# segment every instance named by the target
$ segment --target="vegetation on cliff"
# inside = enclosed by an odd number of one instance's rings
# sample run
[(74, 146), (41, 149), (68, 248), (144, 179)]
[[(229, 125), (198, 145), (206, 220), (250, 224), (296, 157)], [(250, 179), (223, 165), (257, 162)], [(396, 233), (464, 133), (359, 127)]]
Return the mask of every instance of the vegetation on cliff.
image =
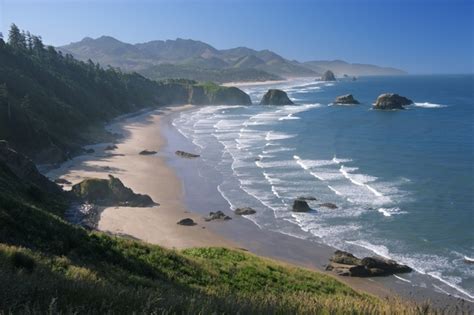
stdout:
[(121, 114), (128, 113), (147, 107), (168, 104), (214, 104), (208, 100), (215, 100), (222, 104), (227, 104), (227, 97), (233, 105), (236, 99), (245, 99), (245, 93), (235, 88), (228, 90), (217, 90), (218, 94), (207, 93), (202, 99), (198, 90), (201, 89), (195, 81), (178, 80), (158, 82), (152, 81), (136, 73), (124, 73), (114, 68), (105, 69), (91, 61), (86, 62), (78, 61), (68, 54), (64, 55), (50, 46), (46, 47), (39, 37), (22, 32), (13, 24), (6, 43), (0, 38), (0, 139), (7, 139), (12, 147), (28, 155), (38, 162), (59, 162), (80, 151), (83, 144), (91, 139), (98, 140), (106, 136), (103, 132), (102, 123)]

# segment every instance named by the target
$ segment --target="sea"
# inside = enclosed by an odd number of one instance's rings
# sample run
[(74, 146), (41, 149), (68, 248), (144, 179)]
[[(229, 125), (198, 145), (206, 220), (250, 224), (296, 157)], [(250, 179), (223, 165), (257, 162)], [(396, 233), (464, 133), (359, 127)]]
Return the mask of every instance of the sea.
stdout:
[[(379, 255), (409, 265), (417, 272), (397, 276), (401, 280), (413, 285), (426, 286), (426, 278), (433, 279), (431, 285), (437, 291), (474, 301), (474, 264), (468, 262), (474, 260), (474, 75), (412, 75), (406, 76), (345, 78), (332, 82), (324, 82), (311, 79), (297, 79), (280, 83), (239, 86), (252, 97), (253, 106), (202, 106), (174, 115), (172, 125), (189, 143), (189, 149), (201, 155), (199, 175), (217, 190), (222, 197), (219, 206), (227, 212), (244, 205), (258, 210), (255, 215), (245, 217), (259, 228), (349, 251), (357, 255)], [(384, 111), (371, 109), (377, 96), (389, 92), (397, 93), (415, 101), (406, 110)], [(269, 87), (285, 90), (296, 105), (266, 106), (257, 104)], [(313, 211), (305, 213), (291, 212), (292, 201), (299, 196), (313, 197), (318, 200), (308, 202)], [(335, 97), (350, 93), (359, 101), (359, 105), (333, 105)], [(334, 203), (338, 209), (324, 208), (323, 203)]]

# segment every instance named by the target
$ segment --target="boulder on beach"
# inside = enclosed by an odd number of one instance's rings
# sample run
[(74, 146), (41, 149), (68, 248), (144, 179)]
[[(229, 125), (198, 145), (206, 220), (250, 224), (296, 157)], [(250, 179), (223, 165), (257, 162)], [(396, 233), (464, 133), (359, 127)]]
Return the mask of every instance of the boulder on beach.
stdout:
[(238, 215), (251, 215), (256, 213), (256, 212), (253, 208), (247, 207), (244, 207), (240, 208), (236, 208), (234, 211), (235, 214)]
[(117, 146), (115, 145), (109, 145), (105, 147), (104, 150), (107, 151), (113, 150), (117, 149)]
[(190, 218), (185, 218), (177, 222), (178, 225), (189, 226), (193, 226), (197, 224)]
[(178, 151), (175, 152), (175, 154), (181, 157), (186, 158), (196, 158), (201, 156), (196, 154), (190, 153), (183, 151), (178, 150)]
[(260, 103), (260, 105), (292, 105), (295, 104), (291, 101), (287, 95), (287, 93), (281, 90), (277, 89), (269, 89), (263, 97)]
[(320, 80), (323, 81), (336, 81), (336, 79), (334, 73), (330, 70), (326, 70), (328, 71), (325, 71), (322, 75)]
[(331, 209), (336, 209), (339, 207), (336, 204), (332, 203), (322, 203), (318, 205), (321, 207), (325, 207)]
[(307, 212), (311, 210), (311, 209), (305, 200), (299, 199), (295, 199), (293, 203), (292, 210), (294, 212)]
[(399, 264), (395, 261), (376, 256), (359, 259), (352, 254), (344, 251), (337, 250), (330, 259), (330, 263), (326, 266), (326, 270), (333, 271), (339, 275), (343, 276), (360, 277), (385, 276), (394, 274), (412, 272), (411, 268), (405, 265)]
[(339, 96), (335, 98), (334, 104), (339, 105), (349, 105), (360, 104), (353, 96), (352, 94), (347, 94), (345, 95)]
[(412, 104), (413, 104), (413, 101), (405, 97), (392, 93), (387, 93), (379, 95), (374, 105), (375, 110), (376, 109), (387, 110), (400, 109), (404, 109), (404, 105), (405, 106)]
[(108, 179), (88, 178), (77, 184), (73, 185), (71, 191), (74, 196), (84, 201), (104, 206), (119, 206), (140, 207), (144, 207), (156, 205), (156, 204), (148, 195), (138, 194), (134, 193), (130, 188), (124, 186), (122, 182), (117, 178), (111, 175), (110, 174)]
[(157, 153), (157, 151), (147, 150), (146, 149), (138, 153), (141, 155), (153, 155)]
[(205, 218), (205, 221), (221, 220), (225, 221), (227, 220), (231, 220), (232, 218), (228, 216), (221, 211), (216, 211), (218, 212), (210, 212), (208, 217)]

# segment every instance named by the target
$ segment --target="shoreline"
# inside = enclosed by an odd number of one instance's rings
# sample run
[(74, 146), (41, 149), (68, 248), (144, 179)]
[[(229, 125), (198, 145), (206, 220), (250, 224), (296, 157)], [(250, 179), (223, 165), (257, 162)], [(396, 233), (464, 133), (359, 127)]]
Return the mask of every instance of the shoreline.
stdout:
[[(328, 246), (270, 231), (261, 230), (250, 220), (234, 216), (231, 222), (206, 222), (202, 219), (209, 211), (220, 210), (207, 207), (198, 211), (185, 199), (191, 192), (180, 172), (194, 164), (175, 156), (173, 145), (185, 145), (168, 140), (172, 131), (171, 120), (175, 113), (194, 107), (193, 106), (174, 106), (165, 110), (154, 110), (118, 119), (107, 127), (108, 131), (123, 134), (112, 154), (102, 151), (106, 144), (87, 146), (97, 151), (93, 154), (79, 157), (63, 164), (60, 169), (51, 171), (48, 176), (55, 178), (60, 175), (74, 184), (86, 176), (105, 177), (109, 174), (115, 175), (136, 192), (149, 194), (161, 206), (149, 208), (131, 208), (121, 207), (105, 208), (101, 214), (98, 226), (99, 230), (118, 235), (125, 235), (170, 248), (221, 246), (233, 248), (244, 248), (254, 254), (329, 275), (357, 290), (384, 298), (400, 296), (404, 299), (413, 300), (412, 292), (402, 292), (407, 289), (394, 288), (387, 285), (387, 279), (349, 278), (336, 276), (332, 273), (324, 271), (324, 266), (334, 249)], [(429, 295), (417, 296), (414, 300), (421, 302), (427, 299), (439, 301), (438, 306), (452, 305), (454, 297), (442, 297), (424, 292)], [(175, 225), (178, 220), (189, 217), (199, 224), (192, 227)], [(158, 151), (157, 155), (141, 156), (137, 153), (145, 149)]]
[[(166, 144), (166, 140), (161, 136), (159, 131), (161, 118), (169, 113), (193, 107), (190, 104), (140, 112), (119, 117), (105, 128), (110, 132), (122, 135), (115, 144), (117, 148), (113, 150), (103, 150), (109, 143), (104, 143), (86, 146), (86, 148), (95, 150), (92, 154), (82, 155), (64, 163), (59, 168), (49, 171), (46, 176), (54, 179), (59, 177), (68, 180), (72, 184), (63, 186), (66, 190), (86, 177), (107, 178), (109, 174), (116, 176), (127, 186), (137, 193), (147, 194), (160, 205), (152, 207), (107, 207), (99, 209), (97, 226), (98, 230), (116, 235), (124, 235), (166, 247), (180, 249), (193, 247), (214, 246), (237, 247), (234, 243), (206, 229), (202, 217), (188, 211), (182, 201), (183, 193), (181, 182), (174, 173), (165, 163), (163, 157), (156, 155), (138, 155), (143, 149), (158, 151)], [(198, 224), (194, 226), (182, 226), (175, 224), (180, 220), (188, 217), (192, 219)]]

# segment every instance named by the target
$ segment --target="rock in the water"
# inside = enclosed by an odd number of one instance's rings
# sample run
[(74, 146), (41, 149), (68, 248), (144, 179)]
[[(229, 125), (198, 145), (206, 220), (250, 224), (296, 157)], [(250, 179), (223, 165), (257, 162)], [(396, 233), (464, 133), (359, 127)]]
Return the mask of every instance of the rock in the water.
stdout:
[(405, 97), (392, 93), (384, 93), (386, 94), (381, 94), (377, 99), (374, 106), (375, 109), (391, 110), (396, 109), (404, 109), (404, 106), (408, 105), (413, 104), (413, 101)]
[(321, 207), (325, 207), (331, 209), (336, 209), (339, 207), (333, 203), (323, 203), (318, 205)]
[(293, 203), (292, 210), (294, 212), (307, 212), (311, 210), (311, 209), (305, 200), (297, 199), (295, 199)]
[(269, 89), (263, 97), (260, 103), (260, 105), (293, 105), (294, 103), (292, 102), (284, 91), (276, 89)]
[(325, 71), (321, 77), (321, 81), (336, 81), (335, 75), (334, 74), (331, 70), (327, 70), (326, 73)]
[(110, 145), (106, 146), (104, 150), (107, 151), (113, 150), (117, 149), (117, 146), (115, 145)]
[(188, 226), (192, 226), (197, 224), (190, 218), (185, 218), (177, 222), (178, 225)]
[(108, 179), (100, 179), (92, 178), (86, 179), (79, 183), (72, 186), (72, 193), (78, 198), (90, 203), (105, 206), (119, 206), (140, 207), (144, 207), (156, 205), (156, 204), (148, 195), (138, 194), (134, 193), (130, 188), (124, 186), (122, 182), (110, 174)]
[(361, 260), (350, 253), (337, 250), (330, 259), (330, 263), (327, 265), (326, 270), (333, 271), (339, 275), (344, 276), (360, 277), (383, 276), (399, 273), (405, 273), (413, 271), (410, 267), (396, 263), (395, 261), (377, 257), (366, 257)]
[(352, 81), (356, 81), (358, 79), (354, 76), (352, 79)]
[(356, 99), (355, 100), (352, 94), (347, 94), (345, 95), (339, 96), (335, 99), (334, 104), (341, 105), (348, 105), (361, 104)]
[(181, 157), (186, 158), (196, 158), (201, 156), (196, 154), (190, 153), (183, 151), (178, 150), (178, 151), (175, 152), (175, 154)]
[(218, 212), (210, 212), (208, 217), (205, 218), (205, 221), (220, 220), (231, 220), (232, 218), (226, 215), (221, 211), (216, 211)]
[(54, 180), (55, 183), (60, 184), (65, 184), (70, 185), (71, 183), (71, 182), (63, 178), (58, 178)]
[(249, 207), (245, 207), (241, 208), (238, 208), (234, 210), (234, 213), (237, 215), (251, 215), (256, 213), (257, 212), (253, 209)]
[(300, 200), (309, 201), (317, 201), (317, 198), (312, 196), (300, 196), (296, 199)]
[(148, 150), (144, 150), (138, 153), (141, 155), (152, 155), (157, 153), (157, 151)]

